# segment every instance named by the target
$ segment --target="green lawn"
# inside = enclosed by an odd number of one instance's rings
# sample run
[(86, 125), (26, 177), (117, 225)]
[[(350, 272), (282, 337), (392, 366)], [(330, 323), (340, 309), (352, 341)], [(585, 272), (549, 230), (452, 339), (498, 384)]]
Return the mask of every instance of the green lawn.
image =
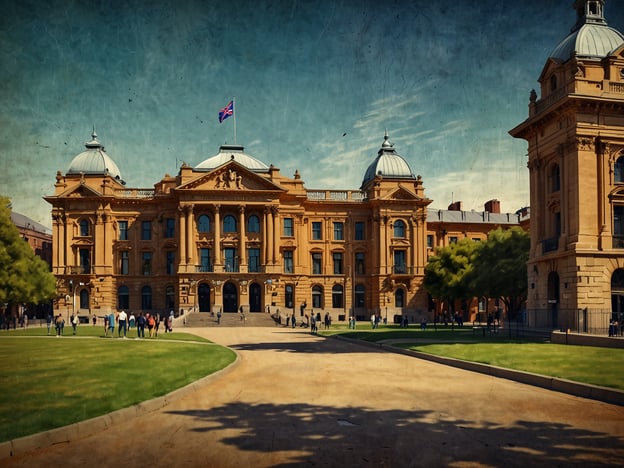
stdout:
[(235, 360), (235, 352), (186, 333), (164, 333), (155, 339), (96, 338), (103, 334), (103, 327), (84, 327), (78, 327), (78, 337), (71, 336), (71, 327), (65, 329), (65, 337), (32, 337), (48, 331), (34, 327), (27, 330), (0, 331), (0, 353), (4, 358), (0, 363), (0, 377), (4, 391), (0, 409), (0, 442), (73, 423), (101, 415), (166, 394), (225, 367)]
[(356, 331), (350, 330), (345, 326), (339, 325), (328, 331), (320, 331), (324, 335), (338, 334), (350, 338), (373, 342), (393, 339), (393, 346), (414, 350), (435, 355), (482, 363), (585, 383), (624, 390), (624, 373), (621, 368), (624, 357), (624, 349), (563, 345), (510, 338), (507, 330), (485, 337), (479, 332), (473, 334), (472, 327), (457, 328), (439, 327), (435, 332), (431, 327), (424, 331), (416, 327), (405, 329), (394, 326), (387, 326), (372, 330), (369, 324), (359, 325)]

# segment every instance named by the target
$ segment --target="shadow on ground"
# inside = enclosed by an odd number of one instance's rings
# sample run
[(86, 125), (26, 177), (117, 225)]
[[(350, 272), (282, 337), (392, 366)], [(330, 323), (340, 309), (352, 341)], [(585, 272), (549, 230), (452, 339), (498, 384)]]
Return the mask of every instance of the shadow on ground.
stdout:
[(224, 435), (220, 442), (243, 451), (266, 452), (293, 452), (291, 462), (275, 466), (290, 467), (305, 465), (338, 466), (472, 466), (478, 465), (499, 466), (618, 466), (624, 456), (624, 445), (620, 439), (610, 435), (560, 424), (519, 420), (509, 426), (501, 426), (492, 422), (457, 420), (445, 414), (429, 411), (374, 410), (366, 408), (339, 408), (307, 404), (288, 405), (233, 403), (207, 410), (172, 411), (168, 413), (191, 417), (190, 431), (201, 432), (222, 431)]

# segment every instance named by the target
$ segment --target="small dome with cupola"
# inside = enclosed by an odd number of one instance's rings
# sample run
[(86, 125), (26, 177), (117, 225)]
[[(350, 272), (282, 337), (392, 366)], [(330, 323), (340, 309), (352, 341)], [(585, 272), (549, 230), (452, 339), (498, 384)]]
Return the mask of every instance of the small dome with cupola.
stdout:
[(66, 174), (103, 175), (109, 175), (121, 182), (121, 174), (119, 168), (109, 155), (105, 151), (104, 146), (100, 143), (94, 130), (92, 134), (92, 138), (89, 142), (85, 143), (86, 151), (79, 154), (72, 160)]
[(386, 131), (383, 142), (376, 158), (368, 167), (364, 176), (361, 187), (364, 188), (370, 181), (374, 180), (377, 175), (385, 179), (401, 179), (416, 180), (416, 176), (412, 172), (406, 160), (395, 151), (394, 146), (389, 140), (388, 132)]

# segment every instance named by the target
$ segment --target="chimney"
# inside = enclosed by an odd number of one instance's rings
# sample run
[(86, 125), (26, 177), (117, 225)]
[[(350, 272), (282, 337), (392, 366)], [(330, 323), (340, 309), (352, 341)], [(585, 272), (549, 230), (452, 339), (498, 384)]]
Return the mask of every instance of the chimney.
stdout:
[(486, 212), (498, 214), (500, 213), (500, 201), (495, 199), (486, 202), (484, 207)]
[(462, 211), (462, 203), (461, 201), (457, 201), (452, 203), (448, 206), (448, 210), (451, 211)]

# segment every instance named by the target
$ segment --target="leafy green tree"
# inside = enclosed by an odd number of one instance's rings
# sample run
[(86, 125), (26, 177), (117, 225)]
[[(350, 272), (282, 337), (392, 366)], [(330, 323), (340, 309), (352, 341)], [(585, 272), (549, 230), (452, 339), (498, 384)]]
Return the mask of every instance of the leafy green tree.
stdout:
[(520, 227), (514, 227), (509, 229), (498, 228), (489, 232), (487, 240), (481, 243), (474, 261), (473, 289), (479, 292), (479, 295), (494, 298), (500, 298), (506, 306), (510, 318), (514, 319), (526, 300), (528, 290), (526, 265), (528, 260), (530, 244), (530, 235)]
[(55, 278), (49, 270), (48, 264), (36, 255), (28, 244), (21, 238), (18, 230), (11, 220), (10, 200), (6, 197), (0, 196), (0, 303), (39, 303), (53, 298), (55, 294)]
[(441, 299), (448, 302), (450, 311), (454, 312), (454, 301), (472, 298), (475, 294), (470, 280), (474, 266), (474, 260), (479, 247), (478, 243), (467, 238), (457, 242), (437, 249), (435, 255), (430, 258), (425, 268), (424, 287), (434, 298)]

